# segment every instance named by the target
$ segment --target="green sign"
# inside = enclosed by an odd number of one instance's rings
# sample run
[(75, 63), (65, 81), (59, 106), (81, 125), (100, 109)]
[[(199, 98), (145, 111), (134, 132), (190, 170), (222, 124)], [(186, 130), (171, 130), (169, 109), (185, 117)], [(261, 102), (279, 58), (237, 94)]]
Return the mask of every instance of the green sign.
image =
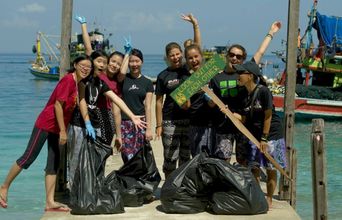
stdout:
[(217, 74), (223, 70), (225, 66), (226, 65), (224, 60), (220, 55), (216, 54), (212, 57), (212, 58), (203, 65), (200, 69), (193, 73), (192, 73), (190, 77), (185, 81), (176, 89), (170, 94), (171, 96), (179, 106), (183, 105), (190, 97), (201, 89), (201, 87), (208, 83), (210, 80), (212, 78)]

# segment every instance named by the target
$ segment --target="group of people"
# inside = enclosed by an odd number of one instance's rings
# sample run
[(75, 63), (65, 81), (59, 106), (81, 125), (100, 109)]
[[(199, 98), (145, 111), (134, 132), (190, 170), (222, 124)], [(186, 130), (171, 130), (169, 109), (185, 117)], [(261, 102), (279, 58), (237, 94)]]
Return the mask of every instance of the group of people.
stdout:
[(68, 185), (72, 186), (79, 155), (84, 140), (98, 138), (104, 143), (109, 145), (113, 142), (115, 147), (120, 151), (124, 163), (130, 160), (146, 142), (153, 139), (152, 122), (152, 99), (155, 92), (156, 102), (155, 110), (156, 120), (155, 136), (162, 139), (164, 160), (163, 169), (166, 178), (179, 166), (185, 163), (204, 150), (210, 156), (230, 161), (235, 143), (237, 160), (241, 165), (250, 166), (258, 182), (260, 174), (260, 165), (267, 168), (267, 199), (271, 207), (273, 193), (276, 187), (277, 173), (271, 163), (265, 159), (262, 153), (268, 151), (282, 167), (286, 167), (285, 146), (280, 118), (275, 113), (272, 101), (272, 95), (263, 81), (258, 65), (274, 35), (281, 27), (280, 22), (274, 22), (251, 61), (245, 62), (247, 55), (245, 48), (237, 43), (227, 48), (226, 59), (226, 68), (215, 76), (208, 84), (213, 91), (246, 126), (260, 142), (260, 150), (246, 139), (225, 116), (206, 93), (199, 91), (182, 106), (178, 106), (170, 95), (176, 88), (204, 64), (201, 46), (201, 37), (197, 19), (191, 14), (181, 17), (192, 24), (195, 38), (184, 41), (184, 54), (182, 47), (177, 42), (171, 42), (165, 46), (165, 57), (168, 67), (158, 75), (155, 88), (151, 80), (142, 75), (143, 55), (140, 50), (132, 47), (130, 39), (126, 39), (124, 47), (125, 53), (115, 52), (108, 56), (105, 52), (92, 49), (85, 18), (79, 15), (75, 18), (81, 25), (83, 38), (86, 51), (85, 55), (75, 59), (70, 70), (58, 83), (45, 107), (36, 120), (28, 145), (23, 155), (13, 164), (0, 188), (0, 206), (7, 209), (7, 198), (9, 187), (18, 174), (32, 164), (40, 152), (46, 140), (48, 140), (48, 149), (47, 164), (45, 169), (46, 211), (70, 211), (66, 205), (56, 202), (54, 198), (57, 169), (59, 167), (60, 147), (66, 145), (68, 150)]

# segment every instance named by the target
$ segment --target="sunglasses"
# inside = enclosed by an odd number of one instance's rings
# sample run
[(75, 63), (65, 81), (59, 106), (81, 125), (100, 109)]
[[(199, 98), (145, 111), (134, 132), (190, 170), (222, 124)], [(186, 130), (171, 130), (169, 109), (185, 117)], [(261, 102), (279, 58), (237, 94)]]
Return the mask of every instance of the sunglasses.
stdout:
[(230, 52), (229, 51), (228, 56), (231, 58), (235, 57), (239, 60), (241, 60), (245, 57), (243, 55), (237, 54)]

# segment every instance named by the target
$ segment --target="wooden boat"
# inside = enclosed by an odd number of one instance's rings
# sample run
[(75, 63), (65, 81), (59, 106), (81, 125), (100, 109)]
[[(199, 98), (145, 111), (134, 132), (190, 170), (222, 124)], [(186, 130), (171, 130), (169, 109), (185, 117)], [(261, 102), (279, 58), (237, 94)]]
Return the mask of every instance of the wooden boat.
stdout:
[[(295, 99), (295, 108), (296, 118), (315, 118), (320, 117), (325, 118), (342, 119), (342, 21), (342, 17), (321, 15), (316, 9), (317, 1), (315, 0), (310, 14), (308, 27), (301, 41), (301, 48), (299, 48), (297, 79), (297, 84), (296, 92), (298, 95)], [(284, 96), (282, 92), (286, 73), (284, 72), (282, 78), (277, 86), (270, 87), (274, 97), (274, 104), (277, 111), (283, 112)], [(312, 28), (316, 29), (319, 41), (317, 49), (313, 47), (311, 32)], [(305, 76), (302, 76), (301, 69), (305, 69)], [(297, 92), (298, 88), (300, 88), (301, 92)], [(306, 88), (308, 92), (304, 91)], [(284, 58), (284, 56), (279, 58)]]
[[(36, 58), (29, 68), (30, 73), (37, 77), (37, 78), (53, 80), (59, 80), (59, 67), (55, 65), (54, 66), (50, 64), (50, 65), (46, 62), (45, 58), (41, 51), (41, 40), (44, 39), (47, 43), (48, 41), (44, 38), (45, 36), (42, 32), (38, 32), (36, 41), (36, 45), (33, 48), (33, 52), (36, 53)], [(49, 47), (50, 53), (53, 54), (57, 62), (56, 62), (57, 64), (59, 60), (56, 54), (52, 49), (50, 45)]]
[(30, 73), (37, 77), (42, 79), (55, 80), (59, 80), (59, 74), (58, 67), (48, 67), (48, 69), (41, 69), (41, 67), (35, 67), (33, 64), (29, 69)]
[[(304, 98), (300, 97), (295, 97), (295, 115), (297, 119), (310, 119), (314, 118), (335, 119), (342, 120), (342, 101), (325, 100), (319, 99)], [(273, 101), (276, 111), (283, 113), (284, 95), (273, 95)]]

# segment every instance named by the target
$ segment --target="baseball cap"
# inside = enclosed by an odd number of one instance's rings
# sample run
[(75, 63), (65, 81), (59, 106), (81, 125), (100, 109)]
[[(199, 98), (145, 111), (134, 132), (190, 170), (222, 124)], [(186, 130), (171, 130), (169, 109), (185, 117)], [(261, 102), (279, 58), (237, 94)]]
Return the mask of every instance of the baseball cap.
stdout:
[(237, 64), (233, 65), (233, 68), (238, 72), (236, 73), (241, 74), (247, 72), (248, 72), (257, 76), (262, 76), (261, 72), (260, 71), (259, 67), (255, 62), (251, 61), (248, 61), (242, 64)]

